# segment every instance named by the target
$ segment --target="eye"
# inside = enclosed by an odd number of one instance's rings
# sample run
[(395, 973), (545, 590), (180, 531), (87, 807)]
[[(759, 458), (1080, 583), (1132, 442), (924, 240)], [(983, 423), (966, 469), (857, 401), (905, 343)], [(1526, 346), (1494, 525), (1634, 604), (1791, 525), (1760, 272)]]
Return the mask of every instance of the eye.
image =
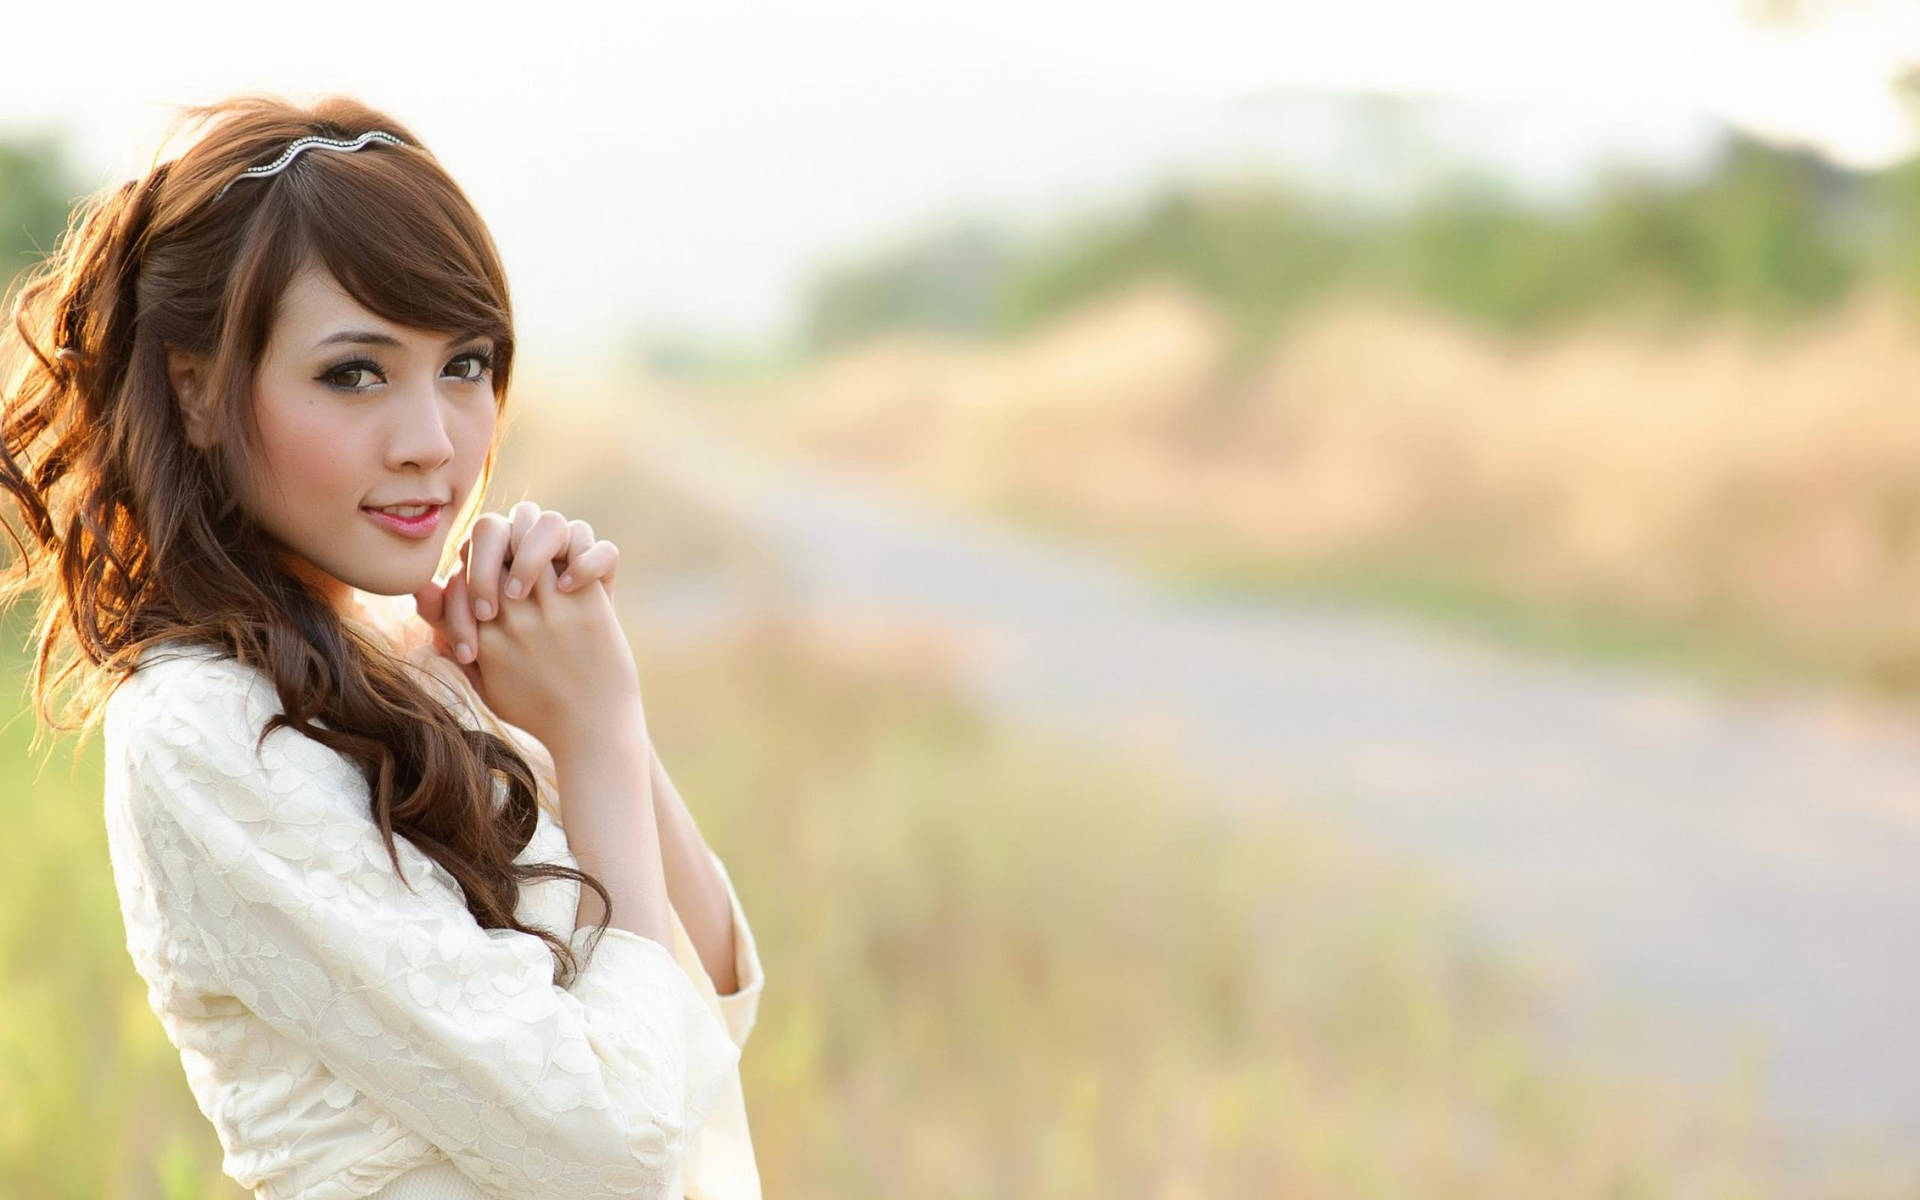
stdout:
[[(360, 392), (370, 390), (371, 382), (356, 385), (354, 378), (363, 372), (384, 380), (384, 371), (377, 362), (365, 358), (344, 361), (327, 368), (318, 378), (329, 387), (346, 392)], [(468, 382), (484, 381), (492, 371), (493, 357), (491, 351), (479, 350), (461, 354), (451, 361), (450, 367), (463, 363), (471, 363), (467, 372), (454, 371), (454, 378)]]
[(365, 387), (357, 387), (345, 381), (345, 377), (351, 377), (362, 372), (380, 375), (382, 371), (378, 364), (370, 360), (360, 359), (335, 364), (324, 371), (319, 377), (321, 382), (342, 391), (362, 391)]
[(493, 365), (493, 357), (489, 351), (472, 351), (456, 357), (452, 363), (470, 362), (474, 364), (472, 372), (458, 377), (468, 381), (478, 381), (484, 379), (491, 372)]

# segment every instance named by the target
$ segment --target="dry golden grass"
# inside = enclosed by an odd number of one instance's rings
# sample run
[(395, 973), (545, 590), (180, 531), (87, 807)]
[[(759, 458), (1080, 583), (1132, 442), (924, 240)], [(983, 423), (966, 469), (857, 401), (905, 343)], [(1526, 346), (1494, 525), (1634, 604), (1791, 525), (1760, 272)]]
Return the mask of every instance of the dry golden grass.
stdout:
[(730, 417), (736, 432), (985, 509), (1035, 518), (1190, 568), (1280, 581), (1358, 565), (1383, 578), (1416, 564), (1492, 601), (1550, 609), (1582, 606), (1612, 617), (1740, 641), (1765, 657), (1901, 695), (1920, 688), (1920, 347), (1913, 318), (1890, 293), (1868, 291), (1818, 324), (1771, 340), (1727, 325), (1677, 334), (1624, 322), (1593, 327), (1538, 345), (1512, 345), (1378, 297), (1347, 297), (1303, 318), (1249, 371), (1230, 370), (1225, 325), (1197, 299), (1156, 282), (1006, 346), (968, 347), (911, 337), (872, 344), (785, 380), (711, 391), (701, 411)]

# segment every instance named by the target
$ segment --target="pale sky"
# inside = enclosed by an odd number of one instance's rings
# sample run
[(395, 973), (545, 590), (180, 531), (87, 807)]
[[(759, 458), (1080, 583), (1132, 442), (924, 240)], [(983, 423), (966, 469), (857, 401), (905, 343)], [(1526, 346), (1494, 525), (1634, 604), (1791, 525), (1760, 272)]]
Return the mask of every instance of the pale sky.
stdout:
[(1791, 31), (1757, 30), (1741, 20), (1742, 0), (1451, 0), (1344, 0), (1343, 4), (1194, 0), (1172, 7), (1052, 0), (972, 0), (964, 6), (840, 0), (673, 5), (415, 5), (344, 0), (311, 10), (254, 3), (44, 5), (7, 19), (12, 51), (0, 76), (0, 130), (68, 130), (80, 165), (95, 185), (144, 172), (174, 106), (257, 88), (301, 99), (342, 91), (390, 111), (429, 144), (474, 199), (505, 254), (526, 364), (588, 365), (640, 324), (750, 339), (779, 333), (811, 268), (836, 256), (909, 236), (944, 218), (976, 213), (1023, 226), (1136, 195), (1153, 179), (1257, 163), (1384, 179), (1407, 164), (1354, 160), (1352, 138), (1316, 117), (1313, 94), (1374, 90), (1420, 97), (1435, 136), (1543, 195), (1568, 193), (1609, 156), (1678, 172), (1701, 160), (1723, 119), (1765, 136), (1814, 142), (1839, 161), (1872, 167), (1908, 152), (1913, 134), (1883, 85), (1896, 63), (1920, 60), (1920, 11), (1914, 4), (1836, 3), (1826, 25)]

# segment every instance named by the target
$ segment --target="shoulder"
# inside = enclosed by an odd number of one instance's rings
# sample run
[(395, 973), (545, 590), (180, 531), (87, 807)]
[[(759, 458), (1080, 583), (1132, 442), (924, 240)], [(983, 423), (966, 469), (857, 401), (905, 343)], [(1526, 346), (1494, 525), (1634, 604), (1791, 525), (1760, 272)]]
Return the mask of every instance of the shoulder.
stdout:
[(273, 710), (280, 708), (271, 682), (264, 673), (235, 659), (213, 645), (183, 642), (149, 647), (139, 654), (134, 670), (116, 686), (106, 701), (106, 721), (123, 729), (140, 728), (155, 720), (175, 722), (195, 716), (239, 717), (270, 702)]
[(218, 648), (194, 642), (151, 647), (140, 654), (134, 671), (119, 683), (106, 701), (103, 722), (103, 747), (112, 762), (133, 766), (150, 765), (153, 759), (192, 760), (215, 775), (229, 776), (280, 763), (323, 770), (335, 753), (291, 728), (279, 728), (260, 740), (270, 718), (282, 710), (276, 687), (265, 672), (234, 659)]
[(141, 664), (109, 698), (103, 731), (109, 807), (123, 806), (140, 826), (158, 819), (195, 830), (197, 838), (222, 838), (229, 850), (264, 839), (299, 839), (318, 826), (344, 817), (367, 822), (367, 780), (358, 766), (342, 754), (289, 726), (266, 731), (268, 720), (281, 709), (273, 683), (266, 673), (209, 648), (194, 647), (181, 652), (170, 646), (141, 656)]

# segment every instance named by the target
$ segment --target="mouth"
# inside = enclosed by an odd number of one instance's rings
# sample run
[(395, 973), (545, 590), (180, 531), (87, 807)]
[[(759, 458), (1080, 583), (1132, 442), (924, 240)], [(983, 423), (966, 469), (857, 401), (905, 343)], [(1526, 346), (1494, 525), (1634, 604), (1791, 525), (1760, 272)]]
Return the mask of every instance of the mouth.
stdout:
[(417, 539), (430, 536), (437, 528), (444, 505), (400, 506), (396, 509), (361, 508), (362, 512), (377, 525), (400, 535)]

